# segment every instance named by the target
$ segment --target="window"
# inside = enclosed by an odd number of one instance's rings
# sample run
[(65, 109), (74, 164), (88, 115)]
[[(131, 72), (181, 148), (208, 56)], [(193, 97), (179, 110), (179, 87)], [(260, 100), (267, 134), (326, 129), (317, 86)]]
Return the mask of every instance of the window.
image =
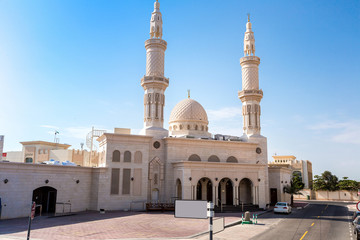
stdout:
[(208, 162), (220, 162), (220, 159), (215, 155), (213, 155), (209, 157)]
[(137, 163), (142, 163), (142, 153), (140, 151), (136, 151), (134, 157), (134, 162)]
[(111, 172), (111, 190), (110, 194), (119, 194), (119, 185), (120, 169), (118, 168), (113, 168)]
[(33, 159), (31, 158), (26, 158), (25, 161), (27, 163), (32, 163), (33, 161)]
[(112, 162), (120, 162), (120, 151), (116, 150), (114, 152), (113, 151)]
[(129, 151), (125, 151), (124, 156), (124, 162), (131, 162), (131, 152)]
[(190, 156), (188, 160), (189, 161), (201, 161), (201, 159), (198, 155), (194, 154)]
[(122, 194), (130, 194), (130, 181), (131, 169), (123, 169), (123, 179), (122, 190)]
[(239, 161), (233, 156), (231, 156), (227, 158), (226, 162), (236, 163)]

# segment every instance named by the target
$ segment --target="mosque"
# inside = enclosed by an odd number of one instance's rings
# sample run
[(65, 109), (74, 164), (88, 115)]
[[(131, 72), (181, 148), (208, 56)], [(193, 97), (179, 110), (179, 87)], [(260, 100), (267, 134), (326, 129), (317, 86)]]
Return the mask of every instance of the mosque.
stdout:
[(3, 205), (3, 219), (28, 215), (28, 203), (35, 200), (45, 213), (62, 211), (70, 205), (73, 211), (94, 210), (104, 209), (109, 210), (143, 209), (145, 202), (172, 202), (176, 199), (209, 200), (218, 205), (234, 205), (249, 204), (265, 209), (270, 203), (270, 188), (273, 184), (277, 190), (277, 200), (286, 200), (279, 183), (285, 181), (290, 182), (291, 170), (281, 169), (270, 170), (268, 166), (267, 149), (267, 138), (261, 135), (260, 117), (261, 113), (260, 102), (264, 93), (259, 87), (258, 69), (261, 59), (255, 55), (255, 40), (250, 19), (247, 20), (244, 41), (244, 55), (240, 60), (242, 72), (242, 90), (237, 93), (242, 103), (243, 127), (244, 134), (240, 137), (210, 134), (208, 126), (209, 122), (206, 111), (199, 102), (189, 97), (179, 102), (171, 111), (168, 130), (164, 128), (164, 119), (165, 91), (169, 85), (169, 79), (164, 76), (164, 61), (167, 42), (163, 39), (162, 16), (160, 9), (160, 3), (156, 0), (150, 22), (150, 38), (145, 41), (146, 57), (146, 72), (140, 83), (144, 90), (144, 127), (139, 135), (130, 134), (130, 130), (115, 128), (114, 133), (104, 133), (98, 138), (99, 146), (97, 167), (53, 166), (25, 163), (0, 163), (0, 175), (6, 180), (0, 179), (0, 195)]

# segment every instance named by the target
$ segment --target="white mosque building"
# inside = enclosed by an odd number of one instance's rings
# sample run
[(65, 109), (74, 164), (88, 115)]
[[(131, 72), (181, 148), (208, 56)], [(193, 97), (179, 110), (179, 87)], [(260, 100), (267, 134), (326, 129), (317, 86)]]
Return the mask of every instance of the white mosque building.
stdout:
[(163, 39), (162, 16), (160, 10), (160, 3), (156, 0), (150, 22), (150, 38), (145, 41), (146, 55), (146, 72), (140, 83), (144, 90), (144, 126), (140, 135), (132, 135), (128, 129), (115, 129), (113, 133), (105, 133), (99, 137), (99, 167), (54, 166), (24, 163), (0, 163), (0, 197), (2, 201), (2, 218), (26, 216), (29, 212), (28, 207), (32, 200), (42, 207), (44, 212), (60, 211), (71, 204), (72, 211), (95, 210), (104, 209), (109, 210), (142, 209), (145, 202), (171, 202), (177, 199), (208, 200), (218, 205), (232, 205), (251, 204), (265, 209), (270, 202), (270, 188), (273, 184), (277, 190), (276, 196), (279, 200), (283, 199), (282, 188), (278, 183), (281, 179), (290, 182), (291, 170), (272, 170), (268, 168), (267, 149), (267, 138), (261, 135), (260, 117), (261, 113), (260, 102), (264, 94), (259, 87), (258, 67), (261, 59), (255, 55), (255, 40), (250, 19), (246, 24), (246, 30), (244, 40), (244, 55), (240, 60), (242, 72), (242, 90), (237, 93), (242, 103), (243, 125), (244, 134), (240, 137), (214, 135), (209, 132), (207, 113), (200, 103), (189, 97), (180, 101), (172, 110), (169, 120), (169, 129), (164, 128), (164, 117), (165, 92), (170, 80), (164, 76), (164, 61), (167, 42)]

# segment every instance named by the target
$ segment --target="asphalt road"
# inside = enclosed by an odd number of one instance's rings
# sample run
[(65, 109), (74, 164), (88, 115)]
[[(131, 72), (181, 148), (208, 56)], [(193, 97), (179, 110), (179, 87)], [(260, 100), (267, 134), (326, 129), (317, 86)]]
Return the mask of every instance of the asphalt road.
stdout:
[(273, 225), (270, 229), (250, 239), (263, 240), (275, 239), (280, 240), (288, 240), (292, 239), (297, 240), (335, 240), (355, 239), (355, 237), (349, 229), (351, 212), (349, 212), (346, 203), (324, 202), (311, 202), (305, 209), (299, 210), (294, 210), (290, 215), (274, 214), (272, 211), (261, 216), (262, 219), (271, 218), (285, 218), (277, 224)]

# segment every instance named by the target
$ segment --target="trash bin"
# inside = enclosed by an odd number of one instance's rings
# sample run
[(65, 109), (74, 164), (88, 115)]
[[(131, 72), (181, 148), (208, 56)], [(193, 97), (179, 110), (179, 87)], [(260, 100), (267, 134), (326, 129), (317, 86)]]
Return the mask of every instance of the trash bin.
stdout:
[(308, 194), (307, 196), (307, 200), (310, 200), (310, 196)]

